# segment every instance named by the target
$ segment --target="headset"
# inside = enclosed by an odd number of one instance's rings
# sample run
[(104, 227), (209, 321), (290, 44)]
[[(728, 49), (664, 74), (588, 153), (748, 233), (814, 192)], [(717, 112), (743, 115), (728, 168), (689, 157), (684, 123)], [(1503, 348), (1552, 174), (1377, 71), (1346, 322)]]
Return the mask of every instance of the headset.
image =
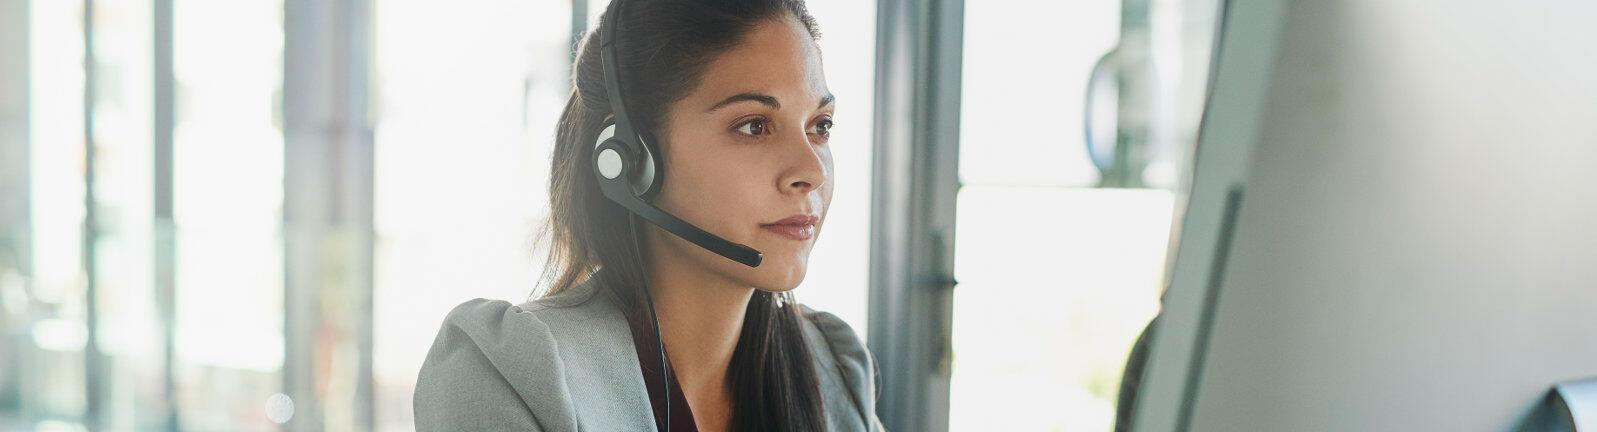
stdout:
[(757, 267), (761, 264), (763, 255), (753, 248), (723, 239), (662, 210), (647, 201), (659, 193), (664, 177), (664, 168), (660, 161), (657, 141), (652, 133), (634, 128), (624, 101), (619, 71), (616, 33), (622, 24), (620, 11), (623, 0), (613, 0), (606, 10), (609, 22), (601, 32), (601, 55), (607, 95), (615, 121), (599, 134), (593, 154), (594, 167), (603, 195), (638, 216), (675, 235), (721, 256), (750, 267)]
[[(600, 31), (601, 57), (607, 97), (615, 120), (598, 135), (593, 153), (594, 170), (603, 195), (630, 211), (628, 227), (635, 250), (640, 254), (638, 262), (643, 263), (637, 241), (637, 221), (640, 217), (677, 236), (721, 256), (750, 267), (759, 267), (764, 256), (753, 248), (726, 240), (682, 220), (660, 209), (649, 202), (661, 190), (664, 174), (654, 134), (634, 127), (624, 101), (616, 45), (620, 42), (617, 33), (622, 23), (621, 7), (625, 0), (612, 0), (605, 11), (608, 22)], [(661, 338), (659, 321), (648, 286), (647, 270), (643, 269), (644, 292), (648, 302), (661, 366), (664, 420), (664, 431), (671, 429), (671, 413), (670, 368)]]

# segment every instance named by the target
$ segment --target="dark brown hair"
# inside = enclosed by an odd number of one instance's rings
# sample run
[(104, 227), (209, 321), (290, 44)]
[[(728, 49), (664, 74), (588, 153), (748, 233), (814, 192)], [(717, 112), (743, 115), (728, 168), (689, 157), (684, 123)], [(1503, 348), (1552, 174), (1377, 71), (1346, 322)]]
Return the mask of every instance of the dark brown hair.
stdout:
[[(546, 296), (592, 279), (615, 293), (634, 331), (653, 328), (644, 295), (645, 271), (637, 246), (643, 239), (632, 239), (627, 210), (602, 197), (590, 160), (596, 139), (611, 114), (601, 64), (598, 33), (609, 24), (607, 17), (580, 42), (573, 67), (571, 95), (558, 123), (550, 184), (551, 214), (547, 233), (552, 241), (546, 273), (549, 284)], [(654, 131), (661, 141), (668, 107), (697, 86), (709, 61), (739, 43), (756, 25), (773, 20), (796, 19), (814, 39), (820, 35), (802, 0), (630, 0), (623, 9), (625, 28), (618, 29), (618, 59), (631, 117), (639, 127)], [(742, 329), (727, 374), (733, 401), (732, 429), (742, 431), (824, 431), (826, 427), (815, 368), (804, 336), (799, 308), (783, 295), (757, 290), (748, 304)]]

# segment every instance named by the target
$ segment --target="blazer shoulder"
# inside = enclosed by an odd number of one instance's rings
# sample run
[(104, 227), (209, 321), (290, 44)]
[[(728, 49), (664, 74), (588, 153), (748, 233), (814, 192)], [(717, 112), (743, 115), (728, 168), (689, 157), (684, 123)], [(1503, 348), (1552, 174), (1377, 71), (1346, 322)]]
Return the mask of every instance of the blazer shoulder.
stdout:
[(862, 340), (848, 323), (831, 313), (812, 309), (805, 305), (801, 305), (802, 314), (819, 332), (825, 345), (836, 360), (850, 390), (860, 400), (856, 401), (863, 412), (870, 413), (871, 430), (880, 430), (880, 421), (874, 417), (875, 405), (880, 396), (881, 380), (878, 364)]
[(636, 369), (628, 328), (610, 296), (595, 283), (585, 283), (520, 304), (478, 298), (461, 303), (446, 316), (418, 374), (414, 403), (417, 430), (526, 430), (575, 431), (581, 421), (591, 430), (629, 430), (650, 422), (650, 417), (622, 415), (624, 407), (647, 403), (640, 376), (634, 381), (620, 371)]
[(827, 345), (839, 359), (862, 365), (873, 361), (861, 339), (849, 324), (833, 314), (813, 309), (807, 306), (801, 306), (802, 315), (818, 329)]
[(569, 394), (550, 328), (539, 314), (505, 301), (479, 298), (467, 301), (455, 307), (444, 320), (418, 375), (413, 401), (417, 430), (526, 430), (567, 429), (539, 423), (548, 420), (534, 414), (565, 410), (549, 404), (558, 404), (567, 398), (549, 396)]

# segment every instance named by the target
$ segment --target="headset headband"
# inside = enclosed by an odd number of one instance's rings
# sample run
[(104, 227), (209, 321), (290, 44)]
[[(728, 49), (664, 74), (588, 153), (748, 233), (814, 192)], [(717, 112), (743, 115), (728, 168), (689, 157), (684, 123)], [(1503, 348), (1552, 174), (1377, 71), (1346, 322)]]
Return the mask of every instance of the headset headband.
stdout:
[[(632, 123), (623, 98), (616, 44), (620, 43), (617, 34), (622, 23), (621, 5), (625, 0), (613, 0), (605, 12), (609, 20), (600, 30), (601, 56), (607, 95), (615, 122), (607, 134), (601, 134), (592, 157), (603, 194), (633, 213), (678, 236), (712, 252), (750, 267), (758, 267), (764, 258), (760, 252), (747, 246), (726, 240), (686, 222), (646, 202), (644, 198), (659, 190), (663, 172), (658, 159)], [(632, 177), (641, 173), (652, 176), (641, 191), (633, 186)]]

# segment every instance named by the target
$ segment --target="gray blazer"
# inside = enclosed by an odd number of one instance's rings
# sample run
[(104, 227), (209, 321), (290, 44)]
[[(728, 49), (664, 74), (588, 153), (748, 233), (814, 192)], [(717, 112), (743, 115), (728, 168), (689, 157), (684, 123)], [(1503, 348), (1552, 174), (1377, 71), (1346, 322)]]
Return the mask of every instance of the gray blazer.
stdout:
[[(446, 318), (421, 368), (414, 394), (415, 423), (417, 431), (655, 431), (656, 427), (629, 327), (611, 295), (596, 295), (598, 285), (591, 281), (551, 296), (518, 305), (475, 298), (458, 306)], [(829, 431), (883, 431), (874, 409), (879, 385), (876, 362), (850, 327), (836, 316), (804, 307), (805, 331), (815, 362)]]

